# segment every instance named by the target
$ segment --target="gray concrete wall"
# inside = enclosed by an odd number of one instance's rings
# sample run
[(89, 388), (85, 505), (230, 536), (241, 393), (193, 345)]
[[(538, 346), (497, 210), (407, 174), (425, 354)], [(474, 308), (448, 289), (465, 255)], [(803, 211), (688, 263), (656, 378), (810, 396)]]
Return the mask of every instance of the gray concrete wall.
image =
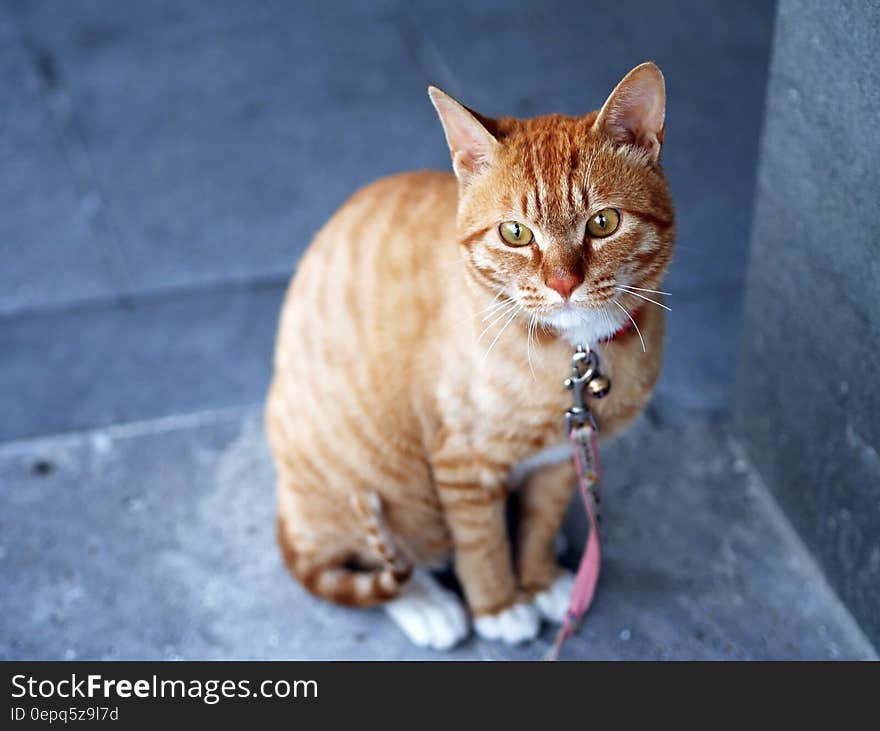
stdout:
[(877, 197), (880, 190), (880, 71), (875, 58), (880, 45), (880, 5), (856, 0), (840, 3), (780, 0), (758, 176), (736, 406), (738, 423), (760, 472), (875, 646), (880, 640), (880, 346), (880, 204)]
[(266, 394), (277, 313), (290, 272), (314, 233), (349, 194), (372, 179), (411, 168), (449, 168), (448, 150), (425, 88), (434, 82), (486, 114), (584, 113), (599, 106), (627, 70), (647, 59), (655, 59), (666, 74), (669, 104), (663, 161), (678, 205), (678, 246), (665, 288), (673, 294), (664, 369), (652, 411), (658, 420), (680, 423), (729, 413), (737, 327), (774, 6), (772, 0), (731, 3), (679, 0), (673, 8), (640, 0), (617, 0), (613, 13), (634, 22), (610, 23), (601, 4), (562, 0), (539, 3), (527, 0), (319, 2), (172, 0), (138, 3), (96, 0), (60, 7), (49, 0), (0, 0), (0, 441), (255, 402)]

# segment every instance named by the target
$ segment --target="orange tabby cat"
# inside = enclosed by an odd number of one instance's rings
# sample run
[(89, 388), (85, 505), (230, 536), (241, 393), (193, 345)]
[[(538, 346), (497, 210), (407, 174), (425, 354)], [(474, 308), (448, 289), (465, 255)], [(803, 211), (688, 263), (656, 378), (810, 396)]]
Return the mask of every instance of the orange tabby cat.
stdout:
[[(561, 387), (576, 342), (595, 346), (614, 385), (609, 397), (592, 404), (603, 438), (620, 430), (645, 407), (660, 369), (664, 324), (662, 308), (651, 305), (671, 257), (674, 235), (673, 208), (659, 158), (664, 133), (665, 87), (659, 68), (646, 62), (627, 74), (600, 110), (583, 117), (552, 115), (528, 120), (484, 118), (435, 88), (428, 90), (444, 127), (455, 174), (417, 171), (380, 180), (355, 193), (320, 231), (298, 266), (282, 314), (265, 420), (278, 475), (278, 538), (286, 563), (296, 578), (313, 594), (341, 604), (365, 606), (381, 603), (414, 643), (437, 648), (450, 647), (468, 633), (469, 617), (455, 594), (441, 587), (426, 569), (452, 557), (476, 631), (484, 637), (519, 643), (538, 634), (541, 618), (558, 623), (564, 615), (572, 579), (555, 561), (554, 540), (574, 487), (573, 469), (564, 452), (536, 455), (563, 440), (563, 415), (572, 397)], [(505, 502), (514, 477), (523, 476), (521, 521), (514, 560), (506, 525)], [(632, 321), (635, 326), (609, 340)]]

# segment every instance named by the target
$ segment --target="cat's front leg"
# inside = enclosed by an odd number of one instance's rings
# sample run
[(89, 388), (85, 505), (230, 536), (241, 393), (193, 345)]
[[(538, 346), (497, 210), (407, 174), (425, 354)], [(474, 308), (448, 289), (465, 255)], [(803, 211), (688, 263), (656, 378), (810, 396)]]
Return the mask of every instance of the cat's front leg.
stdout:
[(518, 545), (517, 570), (520, 586), (533, 600), (534, 605), (545, 619), (554, 622), (561, 622), (567, 609), (573, 583), (573, 575), (558, 565), (555, 548), (556, 538), (576, 485), (576, 476), (571, 459), (561, 463), (543, 467), (530, 475), (523, 488), (521, 498), (521, 515)]
[[(455, 569), (474, 619), (474, 626), (478, 634), (487, 639), (516, 643), (535, 638), (540, 628), (540, 615), (520, 593), (513, 566), (506, 522), (506, 491), (504, 482), (506, 471), (490, 475), (483, 469), (459, 468), (449, 470), (450, 459), (437, 459), (434, 468), (436, 485), (453, 541), (455, 556)], [(451, 460), (461, 465), (464, 460)]]

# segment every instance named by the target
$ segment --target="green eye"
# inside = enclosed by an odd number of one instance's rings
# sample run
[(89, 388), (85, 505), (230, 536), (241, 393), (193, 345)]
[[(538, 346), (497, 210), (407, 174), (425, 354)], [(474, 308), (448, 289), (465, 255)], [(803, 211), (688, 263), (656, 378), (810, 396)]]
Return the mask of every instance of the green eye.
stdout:
[(587, 222), (587, 229), (590, 236), (597, 238), (607, 237), (616, 231), (620, 222), (620, 214), (616, 209), (610, 208), (606, 208), (593, 215)]
[(503, 240), (510, 246), (523, 246), (531, 243), (534, 237), (532, 232), (529, 228), (518, 222), (514, 221), (508, 221), (499, 225), (499, 232)]

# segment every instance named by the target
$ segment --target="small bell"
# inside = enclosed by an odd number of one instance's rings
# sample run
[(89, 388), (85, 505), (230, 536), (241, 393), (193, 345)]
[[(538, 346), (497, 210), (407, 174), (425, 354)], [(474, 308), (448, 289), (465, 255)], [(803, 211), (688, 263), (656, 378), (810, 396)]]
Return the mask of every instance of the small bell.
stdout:
[(609, 393), (611, 386), (611, 381), (606, 375), (596, 374), (588, 383), (588, 387), (591, 397), (599, 399), (604, 397)]

